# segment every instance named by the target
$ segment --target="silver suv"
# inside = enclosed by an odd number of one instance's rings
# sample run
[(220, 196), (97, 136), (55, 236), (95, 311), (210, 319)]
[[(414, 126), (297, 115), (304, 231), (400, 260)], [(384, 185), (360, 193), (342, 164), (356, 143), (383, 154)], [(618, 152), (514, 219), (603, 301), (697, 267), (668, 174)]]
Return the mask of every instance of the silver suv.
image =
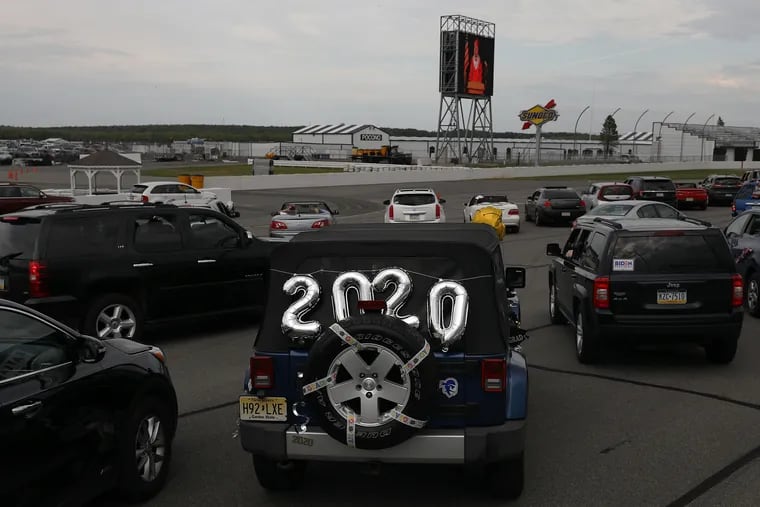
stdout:
[(385, 223), (446, 223), (445, 212), (442, 205), (447, 201), (440, 199), (433, 189), (397, 189), (390, 200), (383, 201), (386, 208), (384, 219)]

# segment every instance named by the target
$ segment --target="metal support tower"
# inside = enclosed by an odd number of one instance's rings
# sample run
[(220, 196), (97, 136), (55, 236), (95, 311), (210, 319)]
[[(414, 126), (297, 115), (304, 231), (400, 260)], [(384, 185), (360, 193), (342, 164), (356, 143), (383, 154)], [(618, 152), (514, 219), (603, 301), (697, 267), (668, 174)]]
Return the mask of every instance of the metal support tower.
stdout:
[[(491, 97), (469, 95), (459, 93), (459, 68), (463, 65), (459, 60), (459, 37), (461, 33), (479, 35), (485, 37), (495, 38), (495, 24), (459, 15), (441, 16), (440, 33), (440, 72), (439, 81), (440, 99), (437, 134), (434, 160), (438, 163), (441, 159), (448, 161), (455, 159), (460, 163), (465, 159), (470, 163), (476, 158), (480, 160), (491, 160), (495, 158), (493, 147), (493, 129)], [(492, 70), (494, 62), (490, 62)]]

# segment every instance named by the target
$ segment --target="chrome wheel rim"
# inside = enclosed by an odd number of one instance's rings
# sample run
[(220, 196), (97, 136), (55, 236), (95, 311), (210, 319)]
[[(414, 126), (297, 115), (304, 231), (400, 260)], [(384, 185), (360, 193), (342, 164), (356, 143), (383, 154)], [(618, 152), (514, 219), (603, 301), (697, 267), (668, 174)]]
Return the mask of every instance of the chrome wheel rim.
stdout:
[(121, 304), (112, 304), (102, 309), (96, 321), (96, 333), (99, 338), (132, 338), (136, 330), (136, 319), (134, 313), (128, 306)]
[(578, 355), (581, 355), (583, 350), (583, 325), (582, 316), (579, 312), (576, 319), (576, 347)]
[[(364, 427), (376, 427), (393, 420), (391, 410), (403, 411), (409, 400), (411, 389), (411, 384), (408, 374), (401, 373), (402, 360), (391, 349), (375, 344), (364, 344), (361, 352), (351, 347), (344, 350), (334, 359), (329, 368), (328, 375), (336, 375), (337, 383), (327, 388), (327, 396), (330, 403), (343, 418), (347, 419), (350, 412), (357, 415), (357, 425)], [(375, 355), (367, 362), (360, 353)]]
[(138, 475), (144, 482), (151, 482), (155, 480), (160, 473), (163, 466), (166, 449), (166, 442), (164, 429), (160, 419), (155, 416), (147, 416), (139, 423), (135, 439), (135, 450), (136, 466)]
[(754, 311), (758, 306), (758, 301), (760, 298), (760, 288), (758, 285), (757, 281), (753, 279), (749, 284), (749, 288), (747, 296), (747, 300), (748, 308)]

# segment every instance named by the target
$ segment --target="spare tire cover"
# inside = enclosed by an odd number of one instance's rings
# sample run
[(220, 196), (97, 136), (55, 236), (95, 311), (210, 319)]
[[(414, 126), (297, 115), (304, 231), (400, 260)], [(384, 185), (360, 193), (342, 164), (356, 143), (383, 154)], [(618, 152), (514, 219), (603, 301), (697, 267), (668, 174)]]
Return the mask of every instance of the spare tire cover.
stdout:
[[(395, 446), (408, 439), (427, 423), (435, 394), (437, 371), (434, 355), (424, 337), (416, 330), (397, 318), (376, 314), (367, 314), (349, 318), (325, 330), (312, 346), (304, 373), (304, 391), (307, 403), (324, 431), (341, 443), (361, 449), (381, 449)], [(341, 339), (344, 330), (349, 336)]]

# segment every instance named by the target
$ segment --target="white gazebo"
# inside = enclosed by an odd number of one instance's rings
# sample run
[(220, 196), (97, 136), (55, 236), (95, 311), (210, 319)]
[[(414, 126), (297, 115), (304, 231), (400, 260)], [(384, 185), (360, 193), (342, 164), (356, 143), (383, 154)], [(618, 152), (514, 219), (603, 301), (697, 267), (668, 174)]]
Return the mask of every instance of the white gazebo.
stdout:
[(70, 176), (70, 181), (72, 194), (75, 194), (76, 186), (76, 177), (77, 173), (81, 172), (85, 174), (88, 180), (88, 189), (90, 194), (93, 194), (93, 183), (97, 174), (104, 172), (110, 173), (116, 179), (117, 193), (121, 193), (122, 176), (126, 172), (130, 172), (136, 175), (137, 182), (140, 183), (141, 167), (141, 162), (110, 150), (103, 150), (82, 158), (74, 164), (69, 164)]

